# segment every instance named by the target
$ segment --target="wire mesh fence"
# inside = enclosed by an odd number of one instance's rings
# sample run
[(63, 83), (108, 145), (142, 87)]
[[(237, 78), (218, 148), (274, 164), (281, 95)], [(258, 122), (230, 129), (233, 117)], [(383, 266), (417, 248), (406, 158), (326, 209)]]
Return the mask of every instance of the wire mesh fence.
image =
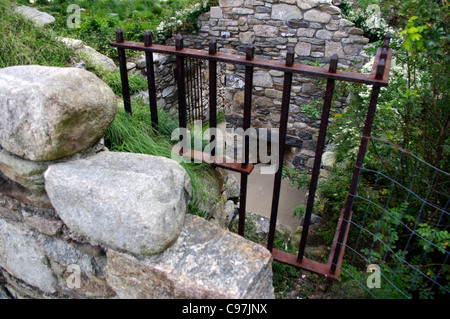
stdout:
[(450, 174), (435, 167), (407, 151), (386, 141), (370, 137), (359, 184), (354, 199), (352, 220), (341, 271), (341, 284), (334, 286), (347, 296), (354, 298), (449, 298), (450, 284), (449, 244), (450, 240), (449, 228)]

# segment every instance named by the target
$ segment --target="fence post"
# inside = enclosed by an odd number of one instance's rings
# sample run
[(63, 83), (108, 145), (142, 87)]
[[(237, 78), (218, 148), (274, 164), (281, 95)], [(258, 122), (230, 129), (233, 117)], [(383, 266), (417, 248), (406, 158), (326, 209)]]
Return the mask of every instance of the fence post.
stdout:
[[(176, 74), (178, 93), (178, 98), (179, 120), (179, 129), (186, 129), (187, 125), (186, 112), (186, 95), (185, 78), (184, 57), (177, 55), (176, 58)], [(183, 41), (183, 37), (179, 34), (175, 38), (176, 42), (175, 47), (177, 51), (182, 51), (184, 48)], [(184, 154), (188, 145), (188, 141), (183, 141), (183, 145), (186, 146), (181, 149)], [(183, 138), (180, 136), (180, 140)]]
[(193, 78), (192, 74), (193, 70), (192, 64), (190, 59), (185, 59), (184, 64), (185, 62), (185, 72), (186, 84), (185, 82), (187, 95), (186, 94), (187, 108), (187, 121), (192, 123), (195, 119), (195, 113), (194, 115), (195, 109), (194, 104), (195, 100), (193, 90)]
[[(244, 161), (243, 166), (247, 167), (249, 160), (249, 147), (250, 141), (248, 131), (250, 127), (251, 123), (251, 107), (253, 84), (253, 66), (248, 66), (248, 64), (245, 68), (245, 80), (244, 103), (244, 118), (243, 122), (244, 138)], [(238, 234), (244, 236), (245, 223), (246, 203), (248, 176), (246, 173), (241, 173), (240, 193), (239, 219)], [(249, 43), (246, 49), (246, 60), (250, 61), (254, 59), (254, 47), (252, 43)]]
[[(339, 232), (338, 238), (331, 265), (330, 272), (335, 273), (341, 254), (342, 247), (344, 246), (345, 235), (350, 221), (353, 204), (363, 164), (368, 144), (368, 141), (371, 136), (371, 132), (376, 109), (379, 94), (381, 86), (377, 85), (373, 85), (372, 91), (367, 114), (357, 157), (346, 203), (345, 202), (343, 218)], [(376, 71), (375, 79), (379, 80), (383, 79), (386, 66), (386, 60), (389, 46), (390, 34), (387, 33), (382, 47)]]
[[(320, 172), (321, 159), (325, 143), (326, 134), (334, 90), (335, 80), (331, 79), (328, 79), (322, 112), (319, 133), (315, 155), (314, 162), (309, 191), (306, 210), (304, 217), (303, 229), (299, 246), (298, 259), (297, 257), (298, 262), (302, 262), (304, 255), (308, 233), (314, 202), (316, 190)], [(336, 73), (337, 69), (338, 58), (337, 54), (334, 54), (331, 59), (328, 73)]]
[[(156, 129), (158, 126), (158, 116), (157, 105), (156, 90), (155, 79), (154, 66), (153, 53), (146, 51), (145, 54), (146, 60), (147, 76), (149, 97), (152, 126)], [(150, 31), (144, 31), (144, 47), (148, 47), (152, 46), (152, 37)]]
[[(121, 78), (122, 88), (122, 93), (124, 104), (125, 111), (130, 114), (132, 114), (130, 96), (129, 83), (128, 79), (127, 66), (126, 58), (125, 49), (121, 48), (118, 48), (119, 66)], [(124, 43), (124, 37), (122, 29), (117, 27), (116, 32), (116, 43)]]
[[(209, 59), (209, 111), (210, 119), (209, 117), (210, 125), (209, 124), (211, 134), (210, 137), (210, 144), (212, 147), (210, 152), (212, 157), (214, 157), (216, 152), (216, 148), (214, 142), (216, 138), (215, 132), (214, 132), (217, 127), (217, 62)], [(209, 55), (215, 55), (217, 52), (217, 44), (215, 38), (211, 38), (209, 44)]]
[(194, 119), (199, 119), (201, 114), (201, 86), (199, 76), (199, 65), (198, 61), (194, 60), (191, 59), (190, 61), (192, 73), (191, 72), (192, 80), (191, 85), (193, 85), (193, 93), (194, 103), (193, 107)]
[[(269, 229), (267, 249), (272, 252), (276, 228), (276, 224), (278, 209), (282, 176), (282, 172), (284, 159), (284, 151), (287, 132), (287, 126), (289, 114), (289, 107), (293, 74), (289, 72), (285, 72), (284, 79), (280, 121), (279, 144), (279, 150), (277, 168), (274, 179), (274, 187), (272, 201), (270, 223)], [(289, 48), (286, 58), (286, 66), (292, 66), (294, 63), (294, 48)]]

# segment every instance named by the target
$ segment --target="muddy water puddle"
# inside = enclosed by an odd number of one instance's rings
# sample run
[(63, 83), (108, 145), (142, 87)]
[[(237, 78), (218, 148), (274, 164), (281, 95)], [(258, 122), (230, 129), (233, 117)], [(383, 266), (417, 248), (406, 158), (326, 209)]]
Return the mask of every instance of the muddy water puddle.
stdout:
[[(247, 200), (246, 211), (252, 212), (266, 217), (270, 218), (273, 194), (274, 174), (261, 174), (261, 168), (267, 165), (262, 164), (256, 164), (254, 170), (248, 177)], [(294, 207), (305, 204), (305, 196), (306, 190), (298, 190), (296, 187), (292, 186), (288, 180), (282, 180), (280, 195), (278, 214), (277, 219), (283, 224), (290, 227), (293, 231), (300, 225), (300, 221), (299, 217), (294, 217)], [(230, 172), (239, 180), (240, 178), (240, 173)]]

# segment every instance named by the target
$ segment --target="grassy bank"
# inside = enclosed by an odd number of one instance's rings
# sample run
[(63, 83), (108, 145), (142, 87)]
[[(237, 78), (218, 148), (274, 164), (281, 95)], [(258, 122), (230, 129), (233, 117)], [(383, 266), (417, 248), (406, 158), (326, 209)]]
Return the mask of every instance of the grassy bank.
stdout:
[[(154, 20), (144, 18), (152, 12), (152, 19), (177, 8), (187, 5), (193, 1), (168, 1), (164, 3), (165, 9), (160, 12), (149, 4), (160, 3), (156, 1), (137, 0), (133, 1), (72, 1), (56, 0), (50, 3), (43, 1), (37, 1), (33, 6), (38, 6), (40, 10), (49, 12), (56, 17), (56, 23), (42, 27), (35, 27), (33, 23), (14, 12), (14, 6), (20, 4), (31, 5), (26, 1), (0, 0), (0, 67), (5, 67), (17, 65), (41, 65), (61, 67), (69, 66), (80, 58), (76, 56), (74, 51), (67, 48), (63, 42), (56, 40), (57, 36), (66, 35), (88, 39), (92, 41), (109, 41), (107, 37), (98, 36), (94, 29), (88, 29), (89, 25), (95, 25), (94, 21), (110, 21), (102, 18), (110, 16), (112, 20), (118, 22), (120, 18), (128, 19), (125, 24), (135, 18), (135, 10), (140, 10), (141, 17), (132, 23), (138, 25), (145, 19), (149, 24)], [(138, 153), (158, 156), (171, 157), (172, 144), (176, 143), (171, 141), (171, 133), (178, 125), (177, 118), (160, 110), (159, 115), (160, 126), (158, 131), (154, 131), (149, 123), (150, 119), (148, 105), (143, 105), (140, 100), (133, 100), (133, 116), (129, 116), (122, 108), (118, 109), (117, 116), (111, 126), (106, 133), (105, 140), (108, 147), (111, 151)], [(193, 199), (190, 205), (190, 211), (202, 215), (198, 205), (207, 199), (211, 200), (213, 194), (208, 186), (209, 182), (216, 182), (216, 174), (210, 165), (199, 163), (181, 163), (190, 177), (193, 188)], [(83, 28), (73, 30), (71, 34), (66, 34), (65, 22), (66, 14), (60, 14), (71, 3), (79, 4), (81, 8), (87, 8), (83, 16)], [(95, 74), (108, 84), (119, 98), (121, 94), (120, 72), (106, 72), (94, 65), (87, 65), (87, 69)], [(129, 77), (131, 93), (147, 89), (147, 79), (130, 73)], [(109, 15), (115, 12), (121, 12), (121, 16)], [(106, 33), (114, 35), (113, 28)], [(142, 29), (150, 26), (143, 22)]]
[[(124, 31), (125, 39), (132, 41), (143, 41), (144, 30), (151, 30), (155, 43), (162, 43), (174, 32), (182, 31), (191, 32), (197, 32), (197, 15), (209, 9), (209, 3), (218, 3), (218, 0), (209, 0), (207, 5), (198, 5), (203, 0), (170, 0), (166, 1), (152, 0), (135, 0), (131, 1), (109, 0), (54, 0), (50, 3), (45, 0), (37, 0), (33, 5), (55, 17), (56, 20), (52, 27), (59, 35), (83, 40), (87, 45), (91, 46), (103, 54), (115, 58), (117, 54), (116, 50), (108, 44), (115, 39), (115, 31), (118, 26)], [(67, 20), (74, 22), (73, 16), (79, 13), (79, 25), (74, 27), (68, 26)], [(17, 0), (17, 4), (30, 5), (29, 0)], [(184, 10), (191, 8), (197, 4), (196, 10)], [(157, 32), (157, 29), (161, 24), (165, 26)], [(176, 24), (172, 23), (175, 19)]]
[(51, 27), (34, 27), (33, 23), (14, 12), (14, 6), (17, 1), (9, 0), (0, 0), (0, 67), (4, 67), (16, 65), (28, 65), (35, 64), (40, 65), (57, 66), (59, 67), (68, 65), (73, 51), (69, 49), (61, 42), (55, 39), (55, 33)]

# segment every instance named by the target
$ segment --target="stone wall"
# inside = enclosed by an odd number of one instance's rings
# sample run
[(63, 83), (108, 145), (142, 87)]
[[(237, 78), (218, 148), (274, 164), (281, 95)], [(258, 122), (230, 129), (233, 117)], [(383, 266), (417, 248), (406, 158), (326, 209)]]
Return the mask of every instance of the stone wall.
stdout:
[[(355, 69), (362, 67), (367, 58), (363, 47), (369, 42), (363, 35), (363, 31), (347, 20), (342, 18), (341, 11), (331, 0), (219, 0), (219, 7), (212, 7), (210, 12), (201, 15), (199, 19), (200, 29), (198, 35), (184, 35), (184, 47), (207, 50), (209, 38), (216, 37), (219, 52), (245, 55), (246, 45), (250, 42), (254, 44), (256, 57), (282, 61), (285, 57), (288, 48), (295, 48), (295, 63), (306, 63), (317, 62), (326, 68), (333, 54), (337, 54), (339, 58), (338, 68)], [(309, 118), (302, 109), (302, 105), (310, 104), (313, 99), (323, 97), (325, 84), (313, 78), (294, 76), (291, 98), (288, 128), (288, 143), (291, 147), (287, 150), (287, 159), (288, 165), (304, 168), (312, 168), (318, 129), (320, 123), (318, 119)], [(269, 128), (278, 127), (280, 114), (283, 78), (283, 72), (255, 69), (252, 108), (252, 126)], [(218, 104), (226, 108), (227, 120), (231, 125), (242, 126), (244, 95), (244, 67), (231, 64), (219, 64), (219, 83), (223, 89), (218, 97)], [(334, 107), (339, 108), (343, 101), (336, 100)], [(173, 46), (173, 38), (167, 42)]]
[(185, 170), (171, 159), (140, 154), (110, 152), (102, 145), (102, 137), (115, 116), (118, 103), (111, 89), (93, 74), (83, 69), (34, 66), (19, 66), (0, 69), (0, 202), (0, 298), (273, 298), (271, 254), (264, 248), (196, 216), (186, 215), (186, 209), (192, 194), (190, 180)]
[[(174, 74), (174, 70), (176, 66), (175, 57), (156, 53), (153, 55), (154, 61), (154, 66), (157, 94), (157, 102), (158, 108), (161, 108), (168, 112), (176, 113), (177, 109), (178, 100), (176, 84)], [(87, 69), (87, 65), (96, 69), (100, 72), (111, 72), (120, 71), (112, 59), (94, 50), (93, 48), (86, 45), (80, 40), (71, 38), (59, 37), (58, 39), (64, 43), (69, 48), (74, 50), (75, 54), (79, 56), (80, 61), (74, 65), (74, 67)], [(137, 74), (146, 78), (147, 74), (145, 55), (127, 57), (127, 71), (131, 74)], [(136, 98), (142, 98), (144, 103), (149, 104), (149, 95), (148, 90), (136, 93), (131, 97)]]
[[(175, 113), (177, 112), (178, 98), (178, 91), (176, 85), (174, 73), (176, 66), (176, 60), (174, 56), (165, 55), (154, 53), (153, 56), (154, 62), (155, 84), (157, 95), (157, 104), (158, 108), (161, 108), (168, 112)], [(130, 58), (128, 64), (128, 72), (138, 74), (146, 77), (147, 73), (145, 55), (142, 55), (137, 58)], [(148, 90), (134, 94), (132, 98), (142, 97), (145, 104), (149, 104), (149, 95)]]
[[(153, 52), (157, 106), (167, 112), (174, 114), (178, 117), (178, 90), (175, 75), (177, 65), (175, 56), (171, 55), (165, 55)], [(185, 70), (186, 75), (186, 98), (187, 104), (188, 120), (192, 121), (197, 120), (203, 120), (206, 115), (208, 105), (209, 89), (207, 67), (205, 63), (194, 63), (190, 61), (188, 66), (191, 71)], [(146, 77), (147, 73), (145, 55), (142, 55), (136, 58), (130, 57), (127, 64), (129, 73), (134, 73)], [(150, 103), (148, 90), (134, 94), (131, 98), (137, 98), (142, 97), (143, 103), (148, 104)]]

